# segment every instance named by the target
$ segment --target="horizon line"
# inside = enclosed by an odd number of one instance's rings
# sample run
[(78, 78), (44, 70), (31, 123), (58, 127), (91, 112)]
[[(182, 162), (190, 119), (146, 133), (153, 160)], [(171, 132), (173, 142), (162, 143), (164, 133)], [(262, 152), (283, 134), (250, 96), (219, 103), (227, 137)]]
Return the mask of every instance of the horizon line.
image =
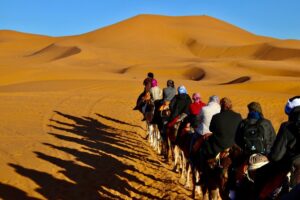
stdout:
[(292, 38), (286, 38), (274, 36), (272, 36), (260, 34), (255, 33), (245, 28), (239, 26), (232, 23), (216, 17), (209, 15), (205, 14), (197, 15), (167, 15), (159, 14), (143, 13), (145, 14), (140, 14), (134, 15), (130, 17), (120, 20), (110, 24), (102, 26), (100, 26), (97, 28), (87, 31), (79, 33), (70, 34), (62, 35), (53, 35), (34, 32), (30, 32), (20, 30), (12, 29), (0, 29), (0, 31), (10, 31), (19, 33), (24, 34), (28, 34), (36, 36), (47, 37), (57, 38), (64, 37), (70, 37), (83, 35), (91, 32), (99, 30), (104, 28), (109, 27), (127, 20), (132, 19), (136, 17), (143, 16), (152, 16), (171, 17), (207, 17), (215, 19), (231, 25), (241, 29), (250, 33), (258, 36), (269, 37), (282, 40), (300, 40), (300, 39)]

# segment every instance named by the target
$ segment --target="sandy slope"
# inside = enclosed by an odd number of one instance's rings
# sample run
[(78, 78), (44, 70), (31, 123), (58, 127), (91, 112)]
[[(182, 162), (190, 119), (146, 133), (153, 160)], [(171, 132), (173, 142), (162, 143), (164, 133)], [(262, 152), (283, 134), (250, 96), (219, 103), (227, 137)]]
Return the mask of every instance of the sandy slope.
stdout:
[(175, 17), (141, 15), (105, 28), (81, 35), (69, 37), (52, 37), (28, 34), (11, 31), (0, 31), (0, 125), (0, 164), (1, 168), (0, 185), (0, 199), (98, 199), (102, 197), (112, 198), (185, 199), (191, 194), (178, 183), (178, 175), (170, 170), (171, 166), (160, 162), (160, 158), (151, 150), (143, 137), (146, 135), (140, 114), (132, 111), (136, 97), (142, 89), (142, 81), (147, 71), (153, 71), (162, 88), (168, 78), (174, 79), (177, 86), (181, 84), (186, 85), (190, 94), (197, 91), (201, 93), (205, 102), (210, 95), (229, 96), (233, 101), (235, 110), (246, 116), (246, 105), (251, 101), (261, 101), (265, 116), (272, 121), (276, 130), (286, 117), (283, 113), (283, 106), (288, 98), (298, 93), (300, 89), (300, 42), (293, 40), (286, 41), (255, 35), (219, 20), (207, 16)]

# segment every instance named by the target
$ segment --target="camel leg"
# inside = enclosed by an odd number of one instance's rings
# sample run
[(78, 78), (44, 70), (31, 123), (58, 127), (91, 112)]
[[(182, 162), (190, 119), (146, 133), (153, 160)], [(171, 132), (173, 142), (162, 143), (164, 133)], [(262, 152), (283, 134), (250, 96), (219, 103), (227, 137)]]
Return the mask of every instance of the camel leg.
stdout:
[(157, 148), (157, 134), (155, 125), (153, 125), (153, 148), (156, 152)]
[(190, 164), (188, 162), (187, 165), (187, 169), (188, 167), (187, 172), (186, 179), (185, 188), (191, 188), (191, 177), (192, 169)]
[(156, 124), (157, 129), (156, 127), (157, 133), (157, 142), (158, 140), (157, 147), (157, 151), (159, 155), (161, 155), (163, 150), (162, 149), (162, 141), (160, 132)]
[(150, 140), (150, 144), (153, 148), (154, 142), (154, 134), (153, 125), (148, 126), (150, 127), (150, 138), (149, 136)]
[[(200, 180), (200, 175), (198, 171), (197, 170), (193, 170), (192, 168), (192, 173), (195, 173), (196, 175), (196, 176), (195, 180), (198, 181)], [(196, 186), (196, 191), (199, 195), (200, 197), (201, 193), (202, 195), (201, 188), (200, 186)]]
[(182, 150), (180, 150), (182, 160), (181, 161), (182, 172), (181, 173), (181, 178), (180, 178), (183, 182), (186, 187), (186, 185), (187, 169), (188, 165), (187, 161)]
[(214, 190), (210, 190), (210, 195), (209, 193), (210, 199), (211, 200), (218, 200), (218, 189), (212, 189)]
[(178, 146), (176, 145), (175, 144), (174, 151), (174, 166), (173, 170), (176, 170), (174, 171), (179, 172), (179, 170), (180, 166), (179, 166), (181, 161), (180, 154), (180, 150)]
[(192, 199), (195, 199), (196, 183), (196, 169), (195, 171), (194, 167), (191, 167), (192, 175), (192, 196), (191, 194)]

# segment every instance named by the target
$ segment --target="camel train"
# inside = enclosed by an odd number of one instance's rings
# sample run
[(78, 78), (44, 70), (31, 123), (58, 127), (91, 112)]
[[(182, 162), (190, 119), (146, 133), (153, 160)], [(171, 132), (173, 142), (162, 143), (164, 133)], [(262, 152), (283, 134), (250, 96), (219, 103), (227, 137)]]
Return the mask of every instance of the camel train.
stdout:
[(232, 110), (232, 103), (230, 99), (225, 97), (220, 100), (215, 94), (211, 96), (207, 104), (202, 101), (199, 93), (194, 93), (191, 99), (184, 86), (179, 86), (176, 91), (174, 81), (168, 79), (166, 88), (160, 89), (154, 75), (150, 72), (144, 82), (144, 90), (138, 98), (134, 110), (139, 110), (143, 115), (142, 121), (146, 122), (148, 140), (150, 145), (158, 154), (163, 156), (164, 162), (173, 164), (173, 170), (180, 174), (180, 182), (187, 188), (192, 190), (191, 196), (194, 200), (197, 195), (201, 199), (230, 199), (234, 200), (245, 199), (300, 199), (300, 95), (289, 99), (285, 107), (285, 112), (289, 117), (288, 122), (283, 122), (277, 136), (270, 120), (264, 117), (261, 106), (258, 102), (252, 102), (248, 104), (248, 115), (246, 119), (242, 119), (241, 115)]

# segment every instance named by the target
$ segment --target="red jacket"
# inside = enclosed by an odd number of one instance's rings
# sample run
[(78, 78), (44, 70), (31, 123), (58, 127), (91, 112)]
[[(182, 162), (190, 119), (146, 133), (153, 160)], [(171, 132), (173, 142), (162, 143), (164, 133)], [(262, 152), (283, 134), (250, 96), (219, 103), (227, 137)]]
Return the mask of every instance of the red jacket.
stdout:
[(195, 115), (197, 115), (201, 113), (199, 112), (203, 109), (201, 108), (207, 105), (201, 101), (199, 102), (194, 102), (191, 104), (190, 104), (189, 108), (190, 114)]

